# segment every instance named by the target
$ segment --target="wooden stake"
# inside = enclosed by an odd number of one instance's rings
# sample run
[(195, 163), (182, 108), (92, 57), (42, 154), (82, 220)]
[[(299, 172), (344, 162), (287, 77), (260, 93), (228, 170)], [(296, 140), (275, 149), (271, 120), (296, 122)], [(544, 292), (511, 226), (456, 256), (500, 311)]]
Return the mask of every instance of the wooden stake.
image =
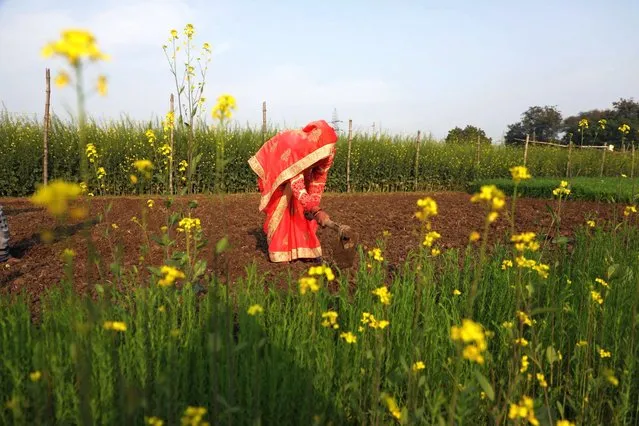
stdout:
[(43, 184), (46, 186), (48, 182), (48, 139), (50, 124), (50, 95), (51, 91), (50, 86), (50, 69), (46, 67), (45, 75), (46, 89), (44, 121), (43, 151)]
[(635, 159), (635, 149), (634, 142), (631, 142), (631, 174), (630, 178), (633, 179), (634, 177)]
[(349, 119), (348, 138), (347, 164), (346, 178), (347, 182), (347, 192), (350, 192), (350, 169), (351, 157), (352, 135), (352, 119)]
[(478, 135), (477, 144), (477, 154), (476, 163), (477, 167), (479, 167), (480, 161), (480, 155), (481, 143), (481, 139), (480, 135)]
[(415, 167), (414, 174), (414, 191), (418, 191), (417, 190), (419, 171), (419, 158), (421, 142), (421, 130), (418, 130), (417, 134), (416, 145)]
[(605, 161), (606, 154), (607, 148), (604, 148), (602, 154), (601, 166), (600, 171), (600, 177), (603, 177)]
[(569, 178), (570, 178), (571, 174), (571, 163), (572, 145), (573, 147), (572, 138), (569, 143), (568, 154), (567, 164), (566, 177)]
[(527, 133), (526, 138), (525, 144), (524, 155), (523, 166), (525, 167), (527, 163), (528, 150), (530, 139), (530, 135), (528, 134)]
[[(172, 196), (173, 194), (173, 158), (175, 154), (174, 151), (174, 125), (175, 121), (173, 118), (173, 124), (170, 128), (170, 142), (171, 154), (169, 160), (169, 192)], [(172, 93), (170, 96), (170, 113), (174, 119), (174, 96)]]
[(267, 129), (266, 127), (267, 119), (267, 114), (266, 101), (263, 101), (262, 110), (262, 143), (264, 143)]

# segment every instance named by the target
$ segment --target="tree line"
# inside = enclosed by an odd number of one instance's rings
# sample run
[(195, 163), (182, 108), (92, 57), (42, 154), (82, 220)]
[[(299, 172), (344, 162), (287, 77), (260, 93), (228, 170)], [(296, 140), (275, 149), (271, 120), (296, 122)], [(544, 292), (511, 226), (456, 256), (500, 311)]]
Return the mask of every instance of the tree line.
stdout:
[[(612, 145), (617, 149), (626, 150), (639, 139), (639, 103), (631, 99), (621, 98), (617, 101), (613, 102), (611, 108), (589, 110), (564, 118), (560, 110), (555, 106), (532, 106), (522, 113), (520, 121), (508, 125), (504, 139), (505, 145), (523, 145), (527, 135), (533, 140), (544, 141), (566, 144), (572, 143), (578, 145)], [(488, 137), (482, 129), (468, 124), (465, 128), (456, 127), (450, 130), (446, 138), (445, 143), (477, 143), (488, 144), (492, 143), (492, 139)]]

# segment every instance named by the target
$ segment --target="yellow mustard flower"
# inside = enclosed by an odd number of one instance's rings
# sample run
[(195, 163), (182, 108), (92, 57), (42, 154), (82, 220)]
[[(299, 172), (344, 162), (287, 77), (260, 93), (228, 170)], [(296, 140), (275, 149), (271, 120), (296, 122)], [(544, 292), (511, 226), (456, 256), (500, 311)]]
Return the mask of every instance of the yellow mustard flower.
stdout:
[(339, 328), (339, 324), (337, 323), (338, 313), (334, 311), (329, 311), (322, 313), (323, 322), (320, 324), (324, 327), (330, 328), (337, 329)]
[(484, 359), (483, 352), (487, 349), (487, 345), (483, 328), (480, 324), (468, 319), (463, 319), (461, 327), (459, 326), (452, 326), (450, 334), (453, 341), (460, 341), (466, 345), (463, 350), (462, 356), (466, 359), (476, 362), (480, 364), (484, 364)]
[(381, 286), (372, 291), (373, 294), (378, 296), (381, 303), (385, 305), (390, 305), (391, 301), (392, 295), (388, 290), (389, 289), (385, 286)]
[(519, 183), (520, 181), (529, 179), (532, 177), (529, 172), (527, 168), (524, 166), (517, 166), (510, 168), (511, 175), (513, 180), (515, 183)]
[(107, 321), (103, 323), (103, 328), (107, 330), (112, 330), (116, 331), (123, 332), (127, 330), (127, 326), (124, 322), (114, 321)]
[(158, 282), (158, 285), (162, 287), (167, 287), (173, 285), (177, 279), (181, 279), (185, 278), (185, 274), (181, 271), (171, 266), (163, 265), (160, 270), (163, 276)]
[(344, 332), (340, 334), (340, 338), (344, 339), (347, 343), (351, 344), (356, 343), (357, 339), (357, 337), (353, 334), (350, 332)]
[(66, 182), (62, 180), (54, 180), (45, 186), (41, 186), (31, 198), (31, 202), (36, 205), (45, 206), (50, 214), (57, 217), (63, 216), (67, 212), (69, 202), (78, 198), (82, 192), (80, 185), (73, 183)]
[(258, 314), (259, 313), (263, 313), (263, 311), (264, 311), (262, 306), (258, 304), (253, 304), (255, 305), (251, 305), (247, 310), (247, 313), (252, 316), (254, 316)]

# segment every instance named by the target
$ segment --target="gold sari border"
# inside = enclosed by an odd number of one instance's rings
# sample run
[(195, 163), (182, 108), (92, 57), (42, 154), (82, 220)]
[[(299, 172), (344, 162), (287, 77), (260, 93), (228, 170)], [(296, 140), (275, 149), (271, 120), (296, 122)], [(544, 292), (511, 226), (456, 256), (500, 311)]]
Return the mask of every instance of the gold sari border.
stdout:
[(322, 251), (321, 247), (313, 249), (314, 248), (304, 248), (292, 249), (291, 251), (281, 252), (269, 252), (269, 257), (272, 262), (286, 262), (304, 258), (309, 258), (313, 259), (322, 256)]
[(258, 176), (260, 178), (263, 180), (265, 179), (265, 174), (264, 170), (262, 166), (258, 161), (256, 156), (253, 156), (249, 158), (248, 163), (251, 168)]
[(268, 224), (267, 229), (268, 231), (267, 236), (267, 240), (269, 244), (274, 234), (279, 226), (281, 222), (285, 212), (289, 205), (290, 200), (292, 193), (292, 189), (290, 184), (287, 184), (279, 201)]
[(283, 171), (276, 179), (268, 193), (262, 196), (259, 207), (259, 211), (263, 211), (268, 204), (275, 190), (284, 182), (290, 179), (320, 160), (327, 157), (335, 146), (335, 143), (331, 143), (323, 146), (314, 151), (310, 154), (293, 164)]

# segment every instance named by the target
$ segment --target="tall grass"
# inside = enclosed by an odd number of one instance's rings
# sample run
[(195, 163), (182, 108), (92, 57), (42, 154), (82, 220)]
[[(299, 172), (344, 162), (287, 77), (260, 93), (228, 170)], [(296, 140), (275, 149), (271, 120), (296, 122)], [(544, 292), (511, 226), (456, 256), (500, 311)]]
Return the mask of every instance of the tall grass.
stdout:
[[(512, 249), (501, 244), (489, 248), (484, 263), (477, 263), (478, 246), (471, 244), (464, 250), (447, 250), (436, 256), (417, 248), (397, 271), (390, 273), (385, 262), (360, 251), (360, 268), (351, 277), (336, 270), (335, 280), (326, 270), (309, 270), (321, 288), (301, 294), (297, 277), (291, 277), (289, 290), (275, 290), (249, 265), (245, 279), (225, 287), (213, 275), (185, 280), (177, 286), (160, 286), (156, 275), (144, 285), (135, 270), (120, 270), (120, 285), (99, 281), (88, 298), (75, 293), (69, 280), (42, 296), (35, 320), (24, 297), (0, 296), (0, 424), (138, 424), (154, 416), (175, 425), (190, 407), (206, 408), (204, 419), (216, 424), (435, 424), (448, 418), (452, 392), (458, 395), (453, 417), (458, 424), (508, 423), (509, 408), (527, 396), (534, 401), (534, 416), (543, 424), (555, 424), (559, 418), (583, 424), (635, 424), (639, 419), (639, 378), (636, 330), (639, 295), (639, 234), (626, 217), (621, 223), (601, 223), (577, 232), (573, 246), (542, 247), (541, 260), (552, 266), (546, 279), (526, 269), (502, 268), (503, 260), (512, 258)], [(483, 366), (460, 358), (449, 332), (467, 316), (474, 278), (479, 279), (471, 314), (474, 321), (483, 325), (488, 343)], [(365, 312), (390, 325), (374, 329), (363, 321)], [(385, 305), (373, 290), (388, 285), (391, 301)], [(104, 329), (107, 321), (124, 322), (126, 331)], [(337, 313), (336, 329), (321, 314), (330, 311)], [(526, 326), (517, 312), (522, 308), (532, 323)], [(182, 258), (182, 253), (167, 253), (167, 263)], [(378, 240), (381, 253), (392, 240), (385, 237)], [(520, 334), (530, 343), (522, 347), (514, 342)], [(593, 300), (591, 290), (601, 293), (602, 305)], [(522, 355), (528, 356), (529, 366), (523, 372)], [(453, 373), (457, 358), (461, 364), (458, 377)], [(351, 332), (357, 341), (349, 343), (344, 333)], [(537, 374), (543, 374), (548, 387), (542, 387)], [(72, 256), (66, 256), (67, 267), (72, 268)]]
[[(89, 122), (86, 129), (87, 142), (95, 145), (98, 155), (97, 163), (90, 165), (90, 190), (97, 194), (119, 195), (143, 192), (166, 193), (168, 185), (168, 169), (160, 152), (163, 132), (159, 121), (137, 122), (124, 118), (110, 123)], [(429, 139), (421, 143), (417, 189), (461, 189), (468, 181), (487, 178), (509, 178), (509, 167), (522, 164), (523, 148), (499, 146), (482, 147), (478, 165), (476, 145), (448, 145)], [(363, 134), (354, 134), (351, 161), (351, 187), (356, 191), (413, 191), (416, 147), (414, 138), (384, 135), (375, 137)], [(228, 162), (222, 187), (229, 192), (257, 191), (255, 178), (246, 161), (261, 146), (262, 142), (275, 134), (278, 129), (272, 128), (263, 136), (260, 129), (236, 126), (225, 132), (199, 126), (194, 133), (194, 149), (202, 155), (193, 178), (194, 191), (209, 192), (215, 188), (216, 152), (222, 144)], [(42, 177), (43, 125), (34, 119), (15, 117), (4, 112), (0, 114), (0, 196), (24, 196), (33, 193)], [(77, 124), (54, 117), (49, 138), (49, 173), (51, 178), (78, 181), (80, 158), (86, 153), (78, 153)], [(533, 175), (539, 177), (566, 176), (567, 149), (530, 147), (527, 164)], [(334, 165), (329, 176), (327, 190), (342, 192), (346, 190), (347, 137), (342, 136), (339, 141)], [(572, 160), (572, 176), (599, 176), (601, 165), (601, 152), (574, 150)], [(615, 153), (606, 155), (604, 174), (608, 176), (631, 175), (631, 158), (629, 154)], [(187, 134), (176, 130), (174, 161), (174, 179), (181, 191), (188, 184), (181, 179), (188, 173), (178, 170), (179, 161), (187, 159)], [(132, 162), (137, 159), (152, 159), (156, 167), (153, 179), (143, 185), (132, 184), (129, 179), (132, 169)], [(152, 145), (145, 134), (151, 128), (158, 139)], [(96, 167), (104, 167), (106, 175), (103, 180), (97, 180)]]

